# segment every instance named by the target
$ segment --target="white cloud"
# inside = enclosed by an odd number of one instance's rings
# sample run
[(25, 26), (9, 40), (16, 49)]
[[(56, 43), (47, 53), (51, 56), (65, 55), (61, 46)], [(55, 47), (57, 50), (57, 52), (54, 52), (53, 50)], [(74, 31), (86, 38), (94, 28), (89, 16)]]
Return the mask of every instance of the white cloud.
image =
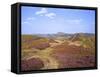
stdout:
[(82, 19), (71, 19), (66, 21), (68, 22), (66, 23), (78, 24), (80, 24), (82, 21)]
[(52, 19), (53, 18), (57, 15), (54, 13), (48, 13), (44, 15)]
[(42, 8), (41, 10), (36, 12), (36, 15), (39, 15), (47, 13), (47, 9), (46, 8)]
[(41, 16), (45, 16), (51, 19), (55, 17), (57, 15), (55, 13), (49, 12), (48, 11), (46, 8), (42, 8), (41, 10), (36, 12), (35, 14)]
[(27, 20), (35, 20), (35, 18), (33, 17), (28, 17)]
[(23, 24), (32, 24), (30, 23), (34, 21), (33, 20), (37, 19), (34, 17), (29, 17), (25, 19), (22, 23)]
[(31, 24), (27, 21), (25, 21), (21, 24)]

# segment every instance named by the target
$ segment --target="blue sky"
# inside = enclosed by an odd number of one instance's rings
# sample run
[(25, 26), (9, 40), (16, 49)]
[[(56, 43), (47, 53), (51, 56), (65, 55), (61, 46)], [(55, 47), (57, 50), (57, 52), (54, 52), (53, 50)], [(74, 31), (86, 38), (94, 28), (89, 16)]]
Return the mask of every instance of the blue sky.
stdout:
[(22, 6), (21, 9), (21, 17), (22, 15), (21, 20), (22, 30), (22, 34), (50, 34), (59, 32), (72, 33), (95, 33), (95, 11), (93, 10), (87, 10), (71, 9), (64, 9), (54, 8), (50, 8), (34, 7)]

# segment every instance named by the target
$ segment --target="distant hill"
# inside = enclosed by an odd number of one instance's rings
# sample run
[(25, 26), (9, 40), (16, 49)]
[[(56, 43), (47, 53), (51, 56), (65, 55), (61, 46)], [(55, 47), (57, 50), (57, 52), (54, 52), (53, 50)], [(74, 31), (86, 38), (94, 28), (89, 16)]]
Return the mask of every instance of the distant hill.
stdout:
[(73, 34), (70, 38), (71, 41), (76, 41), (81, 39), (82, 38), (86, 38), (96, 36), (94, 34), (86, 33), (75, 33), (77, 34)]
[(94, 36), (94, 34), (92, 33), (76, 33), (72, 34), (61, 32), (57, 32), (59, 33), (51, 34), (35, 34), (40, 37), (53, 38), (62, 37), (66, 38), (70, 38), (82, 36), (88, 37), (89, 36)]
[(72, 34), (71, 34), (60, 32), (53, 34), (36, 34), (36, 35), (41, 37), (52, 38), (50, 39), (54, 38), (61, 37), (67, 37), (65, 38), (72, 36)]

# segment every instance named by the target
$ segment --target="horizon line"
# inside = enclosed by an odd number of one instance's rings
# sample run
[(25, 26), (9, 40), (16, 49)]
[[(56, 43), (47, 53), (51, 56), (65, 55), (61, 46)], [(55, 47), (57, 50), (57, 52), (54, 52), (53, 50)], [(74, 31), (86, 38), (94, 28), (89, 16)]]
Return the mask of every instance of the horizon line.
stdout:
[[(85, 34), (86, 32), (82, 32), (72, 33), (60, 32), (56, 32), (58, 33), (26, 33), (28, 34), (24, 33), (24, 34), (22, 32), (22, 35), (31, 35), (42, 34), (56, 34), (60, 33), (69, 34), (76, 34), (81, 33)], [(96, 33), (86, 33), (88, 34), (94, 34)]]

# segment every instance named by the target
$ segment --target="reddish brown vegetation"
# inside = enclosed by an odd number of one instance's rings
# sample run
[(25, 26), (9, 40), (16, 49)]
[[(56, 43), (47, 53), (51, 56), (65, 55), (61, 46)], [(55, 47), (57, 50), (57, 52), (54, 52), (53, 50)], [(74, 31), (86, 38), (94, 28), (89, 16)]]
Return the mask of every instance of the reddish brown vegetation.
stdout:
[(83, 67), (93, 67), (95, 65), (94, 62), (95, 61), (94, 58), (95, 60), (94, 56), (83, 56), (79, 58), (75, 57), (73, 56), (75, 55), (65, 55), (67, 56), (64, 55), (62, 56), (57, 57), (57, 59), (58, 59), (60, 64), (59, 67), (60, 68), (70, 68)]
[(48, 42), (47, 42), (39, 40), (34, 40), (36, 41), (32, 40), (34, 41), (23, 42), (22, 45), (22, 49), (27, 49), (36, 48), (41, 50), (46, 48), (51, 46), (50, 45)]
[(63, 54), (83, 54), (81, 53), (85, 54), (83, 53), (89, 53), (90, 49), (88, 48), (84, 48), (80, 46), (71, 45), (71, 46), (66, 44), (66, 45), (63, 44), (58, 46), (53, 47), (54, 49), (54, 53), (58, 52), (56, 53), (60, 54), (58, 53)]
[(26, 60), (22, 60), (21, 63), (21, 68), (23, 71), (32, 70), (38, 70), (43, 67), (44, 67), (43, 61), (41, 59), (37, 58), (31, 58), (33, 59)]
[[(27, 52), (22, 52), (23, 54), (22, 58), (23, 57), (28, 57), (26, 56), (30, 57), (35, 55), (42, 56), (39, 54), (37, 53), (42, 53), (43, 56), (47, 56), (46, 57), (51, 59), (52, 61), (52, 58), (49, 58), (52, 57), (56, 60), (57, 60), (57, 62), (59, 66), (56, 66), (59, 68), (57, 69), (62, 68), (69, 68), (86, 67), (94, 67), (95, 65), (95, 37), (85, 37), (81, 35), (79, 35), (79, 34), (74, 37), (72, 37), (73, 39), (70, 38), (70, 39), (65, 40), (64, 38), (59, 40), (49, 38), (33, 36), (23, 36), (22, 41), (22, 51), (24, 51), (25, 49)], [(23, 71), (32, 70), (38, 70), (44, 67), (44, 64), (42, 60), (38, 58), (33, 58), (26, 60), (22, 60), (21, 65), (21, 67)], [(75, 45), (77, 44), (78, 41), (79, 43), (79, 45)], [(50, 53), (50, 54), (48, 57), (48, 53)], [(26, 50), (29, 50), (31, 50), (31, 52), (29, 51)], [(36, 48), (36, 53), (35, 51)], [(51, 45), (53, 46), (50, 46)], [(40, 52), (37, 52), (38, 51)]]
[(41, 50), (46, 48), (50, 46), (49, 43), (41, 43), (37, 45), (34, 45), (31, 47), (36, 48)]
[(94, 66), (95, 57), (90, 54), (90, 49), (77, 46), (73, 45), (74, 46), (70, 45), (72, 46), (64, 45), (60, 45), (55, 47), (54, 46), (53, 57), (54, 57), (59, 61), (60, 65), (59, 67), (62, 68), (68, 68), (83, 67), (89, 67)]
[(52, 39), (49, 39), (49, 43), (58, 43), (58, 42)]

